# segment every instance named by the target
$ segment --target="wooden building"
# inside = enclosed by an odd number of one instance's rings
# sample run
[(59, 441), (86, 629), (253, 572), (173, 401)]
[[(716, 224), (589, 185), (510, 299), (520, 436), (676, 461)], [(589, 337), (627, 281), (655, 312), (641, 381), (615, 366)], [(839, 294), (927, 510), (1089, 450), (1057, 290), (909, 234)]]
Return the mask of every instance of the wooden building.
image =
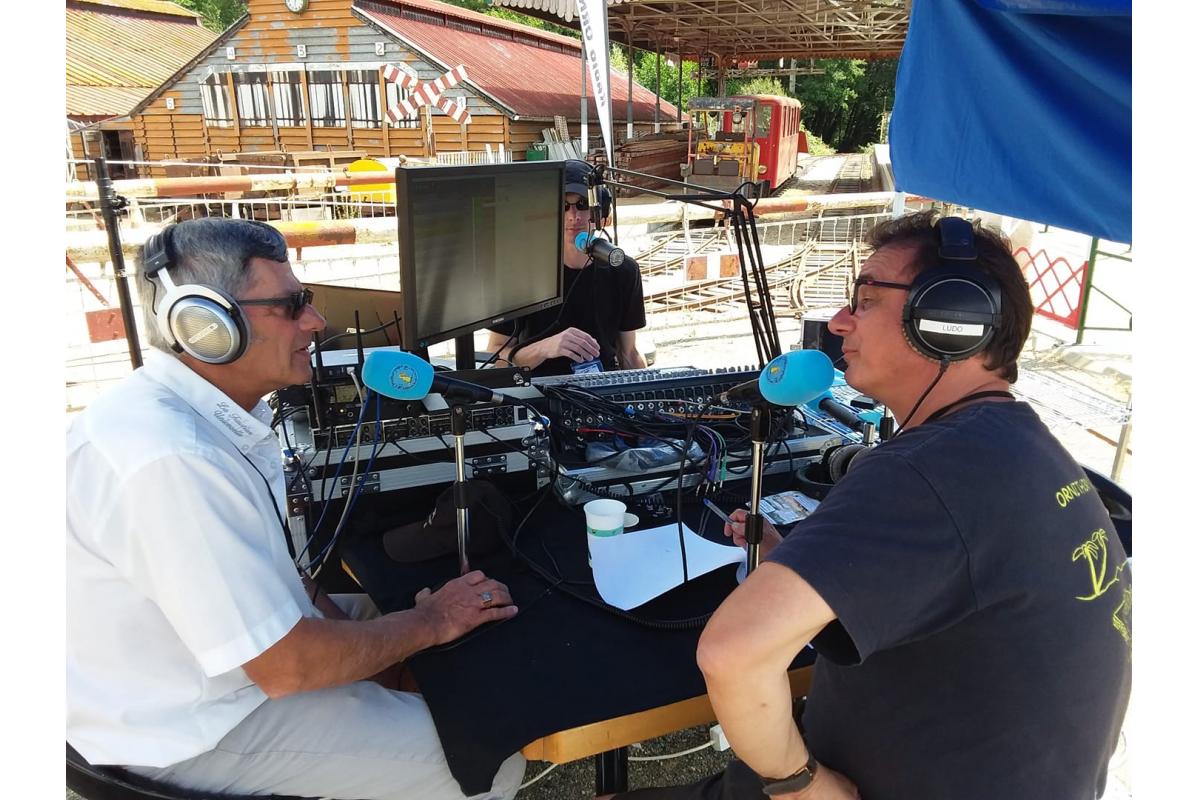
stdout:
[[(581, 83), (580, 41), (431, 0), (248, 0), (248, 13), (133, 108), (128, 119), (135, 144), (147, 160), (192, 160), (248, 153), (358, 151), (370, 157), (427, 156), (440, 152), (504, 147), (519, 159), (558, 115), (567, 118), (571, 134), (578, 137)], [(403, 64), (425, 82), (462, 65), (468, 78), (444, 94), (465, 101), (472, 121), (463, 127), (438, 108), (426, 105), (396, 124), (389, 121), (385, 109), (408, 94), (383, 76), (385, 64)], [(651, 130), (657, 114), (654, 92), (634, 84), (634, 122), (639, 131)], [(628, 76), (614, 71), (611, 76), (615, 133), (624, 130)], [(658, 100), (657, 120), (674, 120), (675, 106)], [(590, 134), (600, 133), (589, 90)], [(147, 177), (167, 174), (157, 167)]]
[[(200, 15), (165, 0), (66, 0), (65, 18), (66, 50), (66, 110), (69, 159), (82, 159), (101, 154), (112, 160), (139, 160), (143, 157), (134, 141), (133, 124), (127, 117), (137, 104), (214, 41), (218, 35), (202, 26)], [(131, 167), (112, 165), (114, 178), (131, 174)], [(81, 176), (89, 175), (86, 167), (80, 168)]]

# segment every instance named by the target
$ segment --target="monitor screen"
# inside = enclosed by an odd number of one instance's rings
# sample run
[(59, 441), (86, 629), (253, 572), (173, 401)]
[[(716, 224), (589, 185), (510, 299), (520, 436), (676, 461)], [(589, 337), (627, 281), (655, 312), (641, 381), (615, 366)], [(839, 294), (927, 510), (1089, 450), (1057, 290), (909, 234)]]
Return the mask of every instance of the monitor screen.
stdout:
[(398, 168), (396, 175), (404, 345), (408, 349), (424, 347), (561, 303), (562, 289), (563, 186), (562, 162), (527, 162), (519, 163)]

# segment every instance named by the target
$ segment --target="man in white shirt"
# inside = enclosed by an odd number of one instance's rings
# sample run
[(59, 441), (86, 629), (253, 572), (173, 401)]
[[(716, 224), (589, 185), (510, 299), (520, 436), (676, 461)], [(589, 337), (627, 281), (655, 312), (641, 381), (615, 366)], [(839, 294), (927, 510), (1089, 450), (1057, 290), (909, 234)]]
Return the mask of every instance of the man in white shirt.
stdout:
[[(284, 238), (269, 225), (241, 220), (202, 219), (170, 226), (146, 244), (137, 278), (152, 350), (143, 366), (77, 417), (69, 429), (67, 455), (67, 741), (93, 764), (121, 765), (141, 775), (193, 789), (245, 794), (268, 793), (366, 800), (404, 797), (463, 798), (449, 771), (428, 710), (419, 695), (393, 691), (369, 679), (423, 649), (455, 639), (480, 625), (517, 614), (506, 587), (476, 571), (418, 596), (415, 609), (353, 622), (321, 592), (307, 590), (286, 548), (283, 471), (264, 394), (311, 378), (308, 342), (325, 324), (290, 267)], [(512, 798), (524, 773), (524, 760), (516, 753), (502, 765), (486, 798)]]

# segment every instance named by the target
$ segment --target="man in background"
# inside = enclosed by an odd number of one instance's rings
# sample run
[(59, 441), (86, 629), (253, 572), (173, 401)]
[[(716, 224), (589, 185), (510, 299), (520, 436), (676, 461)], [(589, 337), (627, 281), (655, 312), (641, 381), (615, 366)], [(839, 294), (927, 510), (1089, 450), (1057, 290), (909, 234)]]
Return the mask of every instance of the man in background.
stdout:
[(596, 261), (575, 246), (579, 234), (592, 232), (592, 210), (588, 202), (593, 167), (581, 160), (567, 160), (564, 175), (563, 287), (564, 303), (491, 328), (488, 349), (512, 365), (530, 367), (534, 376), (643, 368), (647, 363), (637, 347), (637, 330), (646, 325), (640, 269), (637, 262), (627, 256), (616, 268)]

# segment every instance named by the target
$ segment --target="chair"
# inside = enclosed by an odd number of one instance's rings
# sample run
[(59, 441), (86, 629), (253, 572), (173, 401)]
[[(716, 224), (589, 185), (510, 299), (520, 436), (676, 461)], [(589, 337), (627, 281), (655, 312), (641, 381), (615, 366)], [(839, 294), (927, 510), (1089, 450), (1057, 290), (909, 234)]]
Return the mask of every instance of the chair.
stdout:
[(1112, 520), (1115, 531), (1127, 555), (1133, 557), (1132, 539), (1132, 498), (1128, 492), (1107, 477), (1085, 466), (1080, 465), (1102, 501)]

